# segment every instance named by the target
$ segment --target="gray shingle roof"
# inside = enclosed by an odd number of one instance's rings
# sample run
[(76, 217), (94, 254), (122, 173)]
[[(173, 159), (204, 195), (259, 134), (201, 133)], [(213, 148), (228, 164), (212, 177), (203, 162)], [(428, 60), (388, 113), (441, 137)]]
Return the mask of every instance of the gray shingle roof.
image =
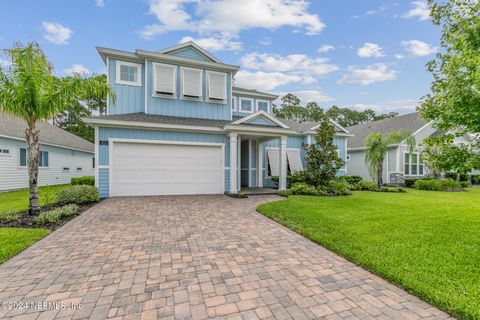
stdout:
[[(62, 129), (45, 122), (38, 122), (37, 126), (40, 131), (40, 143), (56, 145), (68, 148), (78, 149), (94, 153), (94, 144), (87, 141)], [(16, 138), (25, 139), (25, 131), (27, 126), (24, 120), (20, 118), (8, 115), (0, 114), (0, 135)]]
[(402, 130), (413, 133), (425, 125), (427, 122), (420, 118), (419, 112), (412, 113), (403, 115), (388, 119), (381, 120), (357, 125), (345, 128), (355, 135), (355, 136), (348, 140), (348, 148), (360, 148), (364, 146), (364, 141), (368, 134), (373, 133), (379, 133), (384, 136), (394, 131)]

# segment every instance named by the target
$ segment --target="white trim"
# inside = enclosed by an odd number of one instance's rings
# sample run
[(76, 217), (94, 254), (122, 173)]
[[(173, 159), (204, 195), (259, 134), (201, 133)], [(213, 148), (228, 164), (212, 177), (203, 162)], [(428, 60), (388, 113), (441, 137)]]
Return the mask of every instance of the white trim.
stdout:
[(237, 141), (237, 164), (236, 168), (237, 180), (236, 178), (237, 186), (237, 191), (241, 191), (241, 149), (242, 137), (239, 135), (238, 134)]
[(189, 41), (182, 43), (163, 49), (158, 52), (165, 54), (166, 54), (183, 49), (190, 47), (192, 47), (213, 61), (217, 63), (221, 63), (221, 61), (199, 46), (194, 42), (192, 41)]
[(311, 145), (312, 143), (312, 136), (309, 134), (307, 134), (307, 145)]
[(94, 156), (95, 166), (94, 171), (95, 187), (98, 188), (99, 188), (99, 128), (98, 126), (94, 126), (94, 139), (95, 151)]
[[(109, 197), (114, 197), (113, 180), (113, 176), (114, 160), (113, 153), (114, 143), (128, 143), (151, 144), (173, 145), (196, 146), (221, 147), (222, 163), (223, 165), (225, 162), (225, 143), (194, 142), (184, 141), (160, 140), (133, 139), (132, 139), (120, 138), (108, 138), (109, 146)], [(223, 169), (221, 174), (222, 178), (222, 182), (221, 185), (223, 194), (225, 187), (225, 173)]]
[(224, 127), (224, 130), (231, 131), (238, 131), (238, 133), (246, 134), (250, 134), (251, 135), (257, 133), (261, 133), (262, 135), (269, 136), (278, 136), (278, 133), (279, 134), (302, 135), (297, 132), (293, 130), (289, 129), (272, 127), (273, 128), (267, 128), (267, 126), (261, 127), (252, 126), (246, 125), (235, 125), (229, 124)]
[[(411, 152), (403, 150), (403, 166), (401, 171), (402, 171), (405, 177), (421, 177), (425, 176), (425, 163), (421, 162), (421, 152), (417, 151)], [(413, 163), (411, 163), (411, 155), (416, 153), (417, 157), (417, 163), (416, 161), (417, 169), (417, 174), (411, 174), (411, 167)], [(408, 165), (409, 165), (409, 174), (405, 174), (405, 154), (410, 154)], [(424, 173), (420, 174), (419, 175), (419, 171), (420, 165), (424, 168), (422, 170), (423, 172)]]
[(135, 127), (157, 129), (166, 129), (174, 131), (195, 131), (216, 132), (216, 133), (225, 131), (223, 128), (217, 127), (197, 126), (183, 125), (163, 124), (157, 123), (137, 122), (133, 121), (111, 120), (104, 119), (84, 118), (84, 121), (89, 124), (96, 124), (105, 126), (120, 127)]
[[(106, 70), (107, 70), (106, 74), (107, 80), (107, 84), (109, 84), (110, 86), (109, 75), (110, 72), (109, 67), (110, 63), (110, 59), (111, 58), (107, 57), (106, 62)], [(110, 95), (107, 95), (106, 108), (106, 114), (109, 115), (110, 99), (111, 99)]]
[[(180, 80), (181, 78), (180, 85), (181, 85), (180, 90), (180, 99), (184, 100), (195, 101), (203, 101), (203, 71), (202, 69), (186, 67), (180, 66)], [(199, 93), (198, 97), (192, 96), (185, 96), (184, 93), (185, 83), (185, 78), (184, 74), (185, 70), (189, 70), (193, 71), (198, 72), (199, 80)]]
[(261, 116), (265, 117), (268, 120), (274, 123), (283, 128), (288, 129), (289, 129), (289, 127), (276, 118), (270, 114), (262, 110), (260, 110), (256, 112), (242, 118), (230, 124), (231, 125), (239, 125), (254, 119)]
[(238, 106), (238, 97), (236, 96), (232, 96), (231, 101), (232, 99), (232, 115), (233, 117), (233, 112), (237, 112)]
[[(234, 104), (233, 87), (233, 75), (230, 71), (229, 76), (230, 74), (230, 103)], [(237, 108), (236, 107), (236, 103), (235, 106), (232, 105), (230, 109), (230, 120), (234, 119), (233, 118), (233, 112), (237, 111), (233, 109), (233, 107)]]
[(282, 191), (286, 189), (286, 178), (288, 173), (287, 170), (287, 137), (285, 136), (281, 136), (280, 138), (279, 151), (279, 186), (278, 191)]
[(148, 66), (148, 60), (146, 59), (145, 58), (144, 76), (144, 106), (145, 114), (148, 114), (148, 93), (148, 88), (147, 84), (148, 80), (147, 76)]
[(429, 122), (425, 124), (425, 125), (418, 129), (414, 132), (413, 132), (411, 136), (415, 136), (416, 135), (424, 129), (433, 124), (434, 122), (433, 120)]
[(264, 173), (263, 166), (264, 148), (263, 150), (264, 145), (263, 142), (259, 142), (257, 139), (257, 187), (259, 188), (263, 188), (263, 175)]
[[(331, 119), (329, 119), (329, 122), (343, 131), (347, 134), (350, 134), (350, 132), (333, 120)], [(310, 128), (308, 132), (317, 130), (320, 126), (320, 124), (318, 124), (311, 128)], [(352, 136), (354, 136), (353, 134)]]
[[(133, 86), (141, 86), (141, 75), (142, 65), (138, 63), (128, 62), (126, 61), (116, 60), (116, 75), (115, 80), (116, 78), (116, 84), (126, 85)], [(122, 65), (131, 67), (135, 67), (137, 71), (137, 81), (133, 82), (124, 80), (121, 80), (121, 74), (120, 69)]]
[(230, 161), (230, 165), (229, 169), (230, 169), (229, 175), (230, 173), (230, 178), (229, 193), (236, 193), (238, 192), (237, 185), (237, 167), (236, 163), (237, 159), (237, 153), (238, 149), (237, 145), (238, 141), (238, 134), (234, 133), (230, 133), (229, 135)]
[(276, 99), (280, 96), (267, 93), (255, 91), (250, 90), (237, 87), (234, 87), (232, 93), (233, 94), (234, 93), (238, 95), (244, 95), (263, 98), (268, 99), (271, 101), (277, 100)]
[[(93, 154), (96, 152), (81, 149), (64, 146), (48, 143), (47, 143), (40, 141), (39, 144), (42, 145), (56, 147), (65, 149), (70, 150), (78, 151), (88, 153)], [(21, 141), (26, 142), (26, 140), (25, 138), (21, 138), (4, 135), (0, 135), (0, 137), (5, 138)]]
[[(239, 112), (248, 113), (254, 113), (255, 106), (254, 103), (254, 99), (252, 98), (243, 97), (239, 97), (239, 104), (238, 108)], [(250, 111), (242, 109), (242, 102), (243, 100), (250, 101), (251, 103), (251, 109)]]
[(252, 140), (250, 139), (248, 139), (248, 184), (247, 182), (248, 187), (252, 187), (251, 183), (251, 179), (252, 169), (251, 164), (252, 146)]
[[(157, 97), (166, 98), (177, 99), (177, 66), (172, 64), (168, 64), (152, 62), (152, 81), (152, 97)], [(157, 93), (156, 86), (156, 79), (157, 75), (156, 66), (161, 66), (172, 69), (173, 74), (172, 85), (173, 91), (171, 95), (167, 93)]]
[(259, 103), (262, 102), (268, 103), (267, 104), (267, 111), (264, 111), (269, 114), (271, 113), (271, 104), (269, 100), (256, 99), (256, 111), (260, 111), (259, 107)]

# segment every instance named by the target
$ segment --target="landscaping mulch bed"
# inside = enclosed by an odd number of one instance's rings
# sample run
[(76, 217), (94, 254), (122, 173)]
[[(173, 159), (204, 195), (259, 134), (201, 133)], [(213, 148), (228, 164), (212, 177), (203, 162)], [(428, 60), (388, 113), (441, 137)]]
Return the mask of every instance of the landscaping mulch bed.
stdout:
[[(41, 224), (36, 222), (35, 219), (38, 215), (29, 215), (27, 211), (19, 212), (20, 216), (18, 220), (6, 223), (0, 221), (0, 227), (25, 228), (45, 228), (49, 229), (54, 230), (62, 226), (69, 221), (78, 216), (92, 207), (99, 203), (91, 203), (80, 205), (78, 205), (79, 209), (78, 213), (72, 216), (64, 218), (60, 221), (53, 223)], [(38, 214), (59, 208), (63, 206), (60, 205), (43, 206)]]

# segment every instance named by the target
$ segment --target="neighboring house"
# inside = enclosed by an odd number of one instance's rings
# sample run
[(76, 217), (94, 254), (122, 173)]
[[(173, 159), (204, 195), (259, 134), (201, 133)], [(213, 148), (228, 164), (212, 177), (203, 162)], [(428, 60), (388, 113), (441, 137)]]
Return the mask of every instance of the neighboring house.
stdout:
[[(97, 49), (106, 65), (108, 80), (116, 94), (116, 105), (109, 100), (107, 106), (107, 115), (85, 119), (85, 121), (95, 128), (97, 163), (95, 174), (101, 197), (116, 196), (238, 193), (242, 187), (276, 187), (271, 178), (279, 176), (279, 189), (285, 189), (287, 172), (302, 170), (305, 164), (303, 144), (312, 142), (317, 123), (297, 123), (272, 117), (272, 102), (278, 97), (272, 94), (236, 87), (232, 84), (239, 66), (225, 64), (191, 41), (159, 51), (136, 50), (134, 53), (104, 48)], [(346, 158), (346, 140), (350, 133), (336, 124), (337, 134), (334, 141), (342, 158)], [(346, 172), (342, 167), (341, 174)]]
[[(47, 185), (65, 184), (70, 183), (71, 178), (79, 176), (94, 175), (94, 145), (85, 140), (46, 122), (38, 122), (37, 127), (40, 131), (40, 143), (39, 176), (38, 182), (40, 186)], [(27, 188), (29, 183), (27, 164), (27, 154), (25, 136), (26, 124), (23, 119), (7, 115), (0, 114), (0, 191), (23, 188)]]
[(410, 132), (415, 138), (417, 145), (413, 153), (409, 153), (408, 148), (406, 144), (392, 145), (389, 148), (384, 162), (383, 181), (386, 183), (402, 183), (406, 177), (421, 177), (428, 174), (428, 169), (420, 157), (421, 151), (421, 144), (424, 139), (434, 134), (440, 134), (433, 126), (433, 122), (427, 122), (421, 119), (419, 113), (417, 112), (391, 118), (362, 124), (347, 128), (355, 136), (348, 140), (347, 159), (347, 166), (349, 175), (356, 175), (368, 180), (373, 180), (369, 173), (368, 167), (365, 162), (365, 150), (364, 143), (367, 136), (371, 133), (379, 133), (385, 138), (389, 133), (400, 130)]

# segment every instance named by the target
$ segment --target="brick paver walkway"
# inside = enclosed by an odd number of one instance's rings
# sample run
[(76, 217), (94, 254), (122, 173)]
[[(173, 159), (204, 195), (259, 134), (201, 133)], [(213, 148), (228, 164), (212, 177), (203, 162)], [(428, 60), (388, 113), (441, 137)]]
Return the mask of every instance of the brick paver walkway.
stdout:
[[(0, 301), (15, 302), (58, 302), (60, 310), (0, 309), (0, 318), (31, 319), (103, 319), (107, 318), (140, 319), (204, 319), (208, 318), (249, 319), (440, 319), (447, 318), (444, 313), (325, 249), (309, 241), (255, 212), (256, 204), (277, 198), (273, 196), (258, 196), (247, 199), (233, 199), (223, 196), (194, 196), (190, 197), (147, 197), (108, 199), (61, 228), (4, 264), (0, 268)], [(70, 308), (81, 303), (82, 309)]]

